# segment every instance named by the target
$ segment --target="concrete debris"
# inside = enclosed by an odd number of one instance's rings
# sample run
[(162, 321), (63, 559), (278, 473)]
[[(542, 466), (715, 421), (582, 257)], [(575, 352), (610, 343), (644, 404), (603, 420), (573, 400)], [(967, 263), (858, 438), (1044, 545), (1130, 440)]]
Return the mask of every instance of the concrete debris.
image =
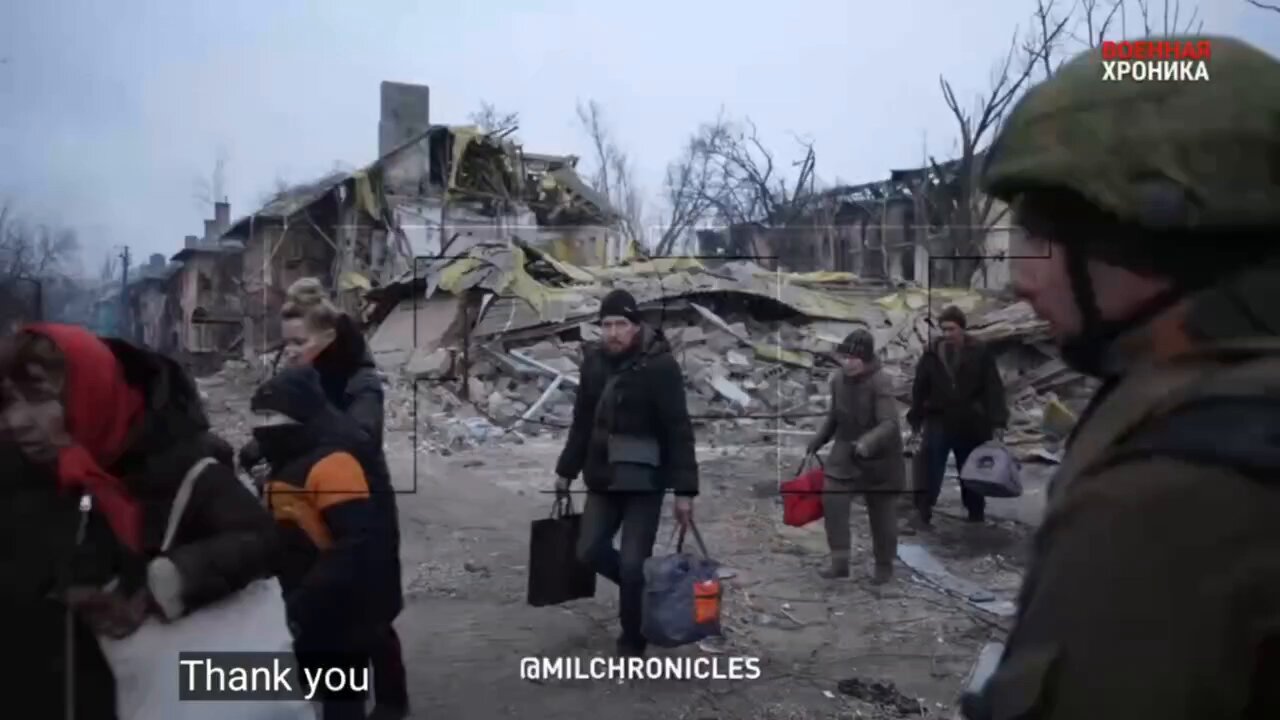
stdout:
[(965, 692), (972, 693), (978, 693), (983, 689), (987, 681), (994, 673), (1004, 652), (1005, 644), (998, 642), (988, 642), (982, 649), (970, 672), (965, 685)]
[(440, 379), (448, 377), (452, 373), (454, 361), (453, 354), (449, 349), (439, 348), (426, 354), (415, 350), (405, 368), (405, 373), (416, 379)]
[(907, 543), (903, 543), (898, 545), (898, 558), (916, 572), (924, 584), (961, 599), (978, 608), (1000, 617), (1012, 617), (1016, 611), (1016, 606), (1012, 601), (998, 599), (994, 594), (977, 584), (954, 575), (933, 555), (924, 546)]
[[(570, 423), (584, 346), (599, 341), (597, 314), (600, 297), (617, 287), (635, 294), (648, 323), (662, 329), (685, 373), (687, 402), (702, 442), (729, 444), (802, 436), (816, 429), (826, 410), (829, 377), (839, 369), (834, 350), (848, 333), (859, 326), (872, 332), (905, 414), (916, 362), (935, 336), (933, 317), (945, 305), (956, 305), (969, 315), (970, 334), (994, 347), (1006, 383), (1013, 419), (1004, 440), (1023, 461), (1051, 461), (1074, 420), (1073, 400), (1091, 389), (1088, 382), (1065, 366), (1048, 343), (1047, 328), (1024, 302), (1011, 302), (986, 291), (894, 285), (841, 273), (824, 275), (819, 283), (811, 275), (766, 271), (745, 260), (706, 265), (694, 258), (664, 258), (633, 261), (607, 267), (579, 267), (516, 239), (508, 243), (484, 242), (450, 248), (450, 255), (426, 262), (414, 278), (369, 294), (370, 303), (387, 305), (371, 338), (380, 367), (398, 379), (388, 396), (396, 406), (418, 407), (419, 424), (439, 447), (504, 438), (519, 440), (525, 434), (563, 431)], [(486, 422), (454, 431), (452, 418), (464, 408)], [(516, 429), (520, 432), (496, 433), (477, 427)], [(405, 409), (402, 422), (413, 423)]]
[(837, 690), (843, 695), (849, 696), (870, 704), (890, 709), (900, 717), (925, 714), (923, 701), (905, 696), (892, 682), (867, 680), (855, 677), (842, 680), (837, 683)]
[(751, 404), (751, 397), (737, 385), (722, 375), (716, 374), (710, 378), (709, 383), (718, 394), (743, 408), (748, 408)]
[[(602, 269), (551, 263), (538, 251), (517, 243), (507, 246), (487, 246), (431, 270), (433, 292), (481, 288), (486, 294), (472, 317), (470, 367), (459, 363), (462, 347), (448, 347), (447, 338), (419, 338), (430, 354), (413, 354), (402, 372), (410, 378), (439, 380), (453, 390), (448, 406), (469, 405), (496, 427), (520, 427), (522, 432), (558, 432), (570, 423), (584, 344), (599, 341), (595, 315), (600, 295), (614, 287), (626, 287), (637, 297), (649, 323), (660, 327), (685, 372), (687, 400), (700, 436), (713, 443), (749, 442), (814, 431), (827, 408), (828, 379), (838, 368), (834, 350), (855, 327), (872, 331), (905, 413), (916, 361), (935, 334), (931, 317), (944, 305), (956, 305), (969, 314), (971, 334), (997, 348), (1014, 418), (1005, 439), (1023, 460), (1044, 460), (1056, 450), (1046, 432), (1043, 407), (1084, 384), (1044, 344), (1047, 332), (1026, 303), (1008, 302), (978, 291), (892, 287), (853, 278), (814, 285), (738, 261), (709, 270), (694, 259), (659, 259)], [(772, 294), (749, 283), (772, 282)]]

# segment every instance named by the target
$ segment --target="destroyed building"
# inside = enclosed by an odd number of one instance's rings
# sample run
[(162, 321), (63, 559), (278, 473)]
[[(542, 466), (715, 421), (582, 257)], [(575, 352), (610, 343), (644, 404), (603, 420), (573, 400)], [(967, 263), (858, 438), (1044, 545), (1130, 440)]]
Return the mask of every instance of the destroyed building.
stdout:
[(186, 236), (182, 249), (170, 258), (178, 267), (168, 288), (166, 316), (170, 321), (168, 342), (176, 342), (178, 352), (192, 360), (219, 356), (238, 342), (243, 330), (243, 309), (241, 283), (243, 244), (224, 235), (230, 224), (230, 208), (227, 202), (216, 202), (215, 218), (205, 220), (204, 236)]
[(180, 314), (171, 311), (175, 304), (169, 302), (170, 288), (174, 277), (181, 268), (180, 264), (168, 262), (163, 254), (152, 254), (147, 263), (130, 272), (129, 281), (130, 325), (126, 332), (128, 337), (148, 347), (175, 355), (182, 348), (179, 339)]
[(764, 223), (740, 223), (723, 230), (704, 230), (697, 232), (701, 255), (711, 257), (722, 255), (753, 259), (764, 268), (796, 272), (827, 270), (853, 273), (861, 277), (939, 285), (967, 285), (999, 290), (1008, 284), (1007, 262), (997, 259), (1008, 252), (1008, 232), (1004, 205), (995, 203), (986, 222), (985, 254), (993, 258), (980, 264), (973, 278), (956, 278), (956, 263), (942, 260), (955, 252), (948, 244), (945, 221), (935, 209), (930, 195), (956, 193), (953, 177), (958, 160), (935, 167), (891, 171), (888, 180), (835, 187), (798, 200), (805, 208), (781, 228)]
[(991, 344), (999, 356), (1015, 417), (1010, 442), (1038, 443), (1040, 414), (1058, 395), (1080, 386), (1082, 378), (1064, 367), (1048, 342), (1046, 327), (1025, 303), (1012, 303), (999, 293), (965, 288), (930, 288), (839, 272), (790, 273), (767, 269), (740, 259), (714, 264), (687, 257), (634, 260), (607, 267), (576, 266), (520, 242), (473, 245), (463, 254), (423, 263), (410, 298), (403, 298), (407, 283), (376, 289), (368, 295), (374, 309), (392, 308), (369, 340), (381, 367), (418, 384), (402, 386), (389, 413), (407, 423), (411, 405), (425, 413), (420, 426), (445, 448), (484, 439), (560, 430), (569, 424), (583, 343), (599, 339), (596, 318), (600, 299), (613, 288), (623, 288), (635, 295), (648, 322), (663, 329), (684, 369), (689, 410), (709, 442), (756, 442), (812, 433), (825, 411), (828, 379), (837, 366), (833, 350), (851, 329), (870, 328), (905, 411), (916, 360), (938, 332), (932, 320), (944, 305), (955, 304), (970, 315), (972, 334)]
[[(239, 349), (254, 363), (279, 343), (279, 314), (288, 286), (301, 277), (318, 277), (334, 291), (340, 305), (370, 327), (369, 347), (394, 386), (388, 397), (389, 427), (415, 421), (449, 446), (486, 437), (559, 430), (568, 423), (583, 344), (599, 337), (595, 319), (601, 297), (616, 287), (631, 291), (652, 324), (664, 328), (685, 371), (690, 410), (704, 434), (750, 442), (812, 432), (824, 410), (835, 347), (854, 326), (870, 328), (901, 399), (906, 400), (916, 359), (936, 331), (930, 318), (947, 303), (971, 313), (973, 334), (997, 347), (1018, 417), (1012, 437), (1033, 435), (1038, 413), (1053, 393), (1079, 383), (1046, 345), (1045, 327), (1025, 305), (984, 289), (942, 287), (932, 263), (939, 221), (922, 210), (917, 171), (895, 171), (886, 182), (833, 189), (811, 199), (807, 219), (781, 229), (758, 226), (731, 230), (734, 243), (749, 246), (748, 259), (642, 258), (621, 241), (618, 212), (576, 174), (576, 157), (528, 153), (504, 137), (471, 127), (430, 124), (428, 89), (420, 86), (383, 83), (378, 160), (358, 170), (337, 172), (279, 193), (260, 209), (222, 228), (218, 219), (184, 252), (180, 298), (184, 327), (214, 326), (226, 334), (211, 340), (193, 328), (181, 340), (194, 348)], [(219, 283), (214, 268), (233, 268), (234, 282)], [(424, 417), (417, 420), (420, 394), (426, 392)]]
[(224, 236), (244, 243), (242, 274), (244, 353), (248, 359), (279, 343), (278, 315), (288, 286), (299, 277), (315, 276), (333, 288), (345, 310), (368, 316), (362, 298), (370, 289), (411, 284), (421, 264), (485, 243), (506, 244), (514, 238), (554, 255), (614, 262), (623, 250), (616, 227), (617, 212), (577, 176), (573, 156), (526, 155), (519, 145), (471, 127), (430, 124), (428, 87), (386, 82), (382, 83), (378, 160), (358, 171), (332, 173), (319, 181), (282, 192), (255, 213), (234, 222)]

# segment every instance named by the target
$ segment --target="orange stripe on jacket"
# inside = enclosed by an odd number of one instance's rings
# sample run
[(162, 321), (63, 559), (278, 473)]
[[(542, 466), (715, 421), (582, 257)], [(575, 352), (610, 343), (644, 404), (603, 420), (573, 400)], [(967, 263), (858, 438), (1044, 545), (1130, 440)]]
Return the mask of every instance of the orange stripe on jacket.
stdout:
[(305, 489), (282, 481), (272, 481), (267, 484), (268, 505), (277, 521), (292, 523), (301, 528), (318, 548), (326, 549), (332, 546), (332, 535), (322, 516), (323, 511), (340, 503), (369, 498), (369, 486), (362, 468), (353, 456), (344, 452), (338, 452), (327, 456), (313, 465), (308, 474)]

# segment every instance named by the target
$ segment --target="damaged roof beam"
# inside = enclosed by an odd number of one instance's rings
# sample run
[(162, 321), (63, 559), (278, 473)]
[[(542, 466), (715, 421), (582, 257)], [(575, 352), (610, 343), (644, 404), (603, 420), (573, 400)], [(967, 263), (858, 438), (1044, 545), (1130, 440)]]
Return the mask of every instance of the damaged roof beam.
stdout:
[[(513, 350), (506, 356), (516, 359), (553, 377), (561, 377), (570, 384), (575, 386), (579, 385), (579, 381), (578, 376), (563, 374), (559, 371), (531, 358), (518, 351)], [(495, 351), (490, 351), (501, 357), (505, 354)]]
[(522, 424), (531, 420), (541, 409), (547, 401), (566, 379), (566, 375), (562, 374), (557, 374), (555, 378), (539, 398), (516, 422), (512, 427), (518, 427)]

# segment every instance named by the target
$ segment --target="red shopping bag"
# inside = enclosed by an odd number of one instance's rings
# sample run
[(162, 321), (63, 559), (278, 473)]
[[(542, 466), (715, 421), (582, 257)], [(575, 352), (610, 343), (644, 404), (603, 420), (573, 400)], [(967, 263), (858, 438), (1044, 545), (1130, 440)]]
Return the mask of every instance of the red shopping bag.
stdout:
[(787, 526), (802, 527), (823, 517), (823, 494), (825, 472), (820, 459), (812, 456), (817, 461), (817, 466), (805, 471), (808, 457), (802, 460), (796, 477), (781, 484), (780, 489), (783, 499), (783, 521)]

